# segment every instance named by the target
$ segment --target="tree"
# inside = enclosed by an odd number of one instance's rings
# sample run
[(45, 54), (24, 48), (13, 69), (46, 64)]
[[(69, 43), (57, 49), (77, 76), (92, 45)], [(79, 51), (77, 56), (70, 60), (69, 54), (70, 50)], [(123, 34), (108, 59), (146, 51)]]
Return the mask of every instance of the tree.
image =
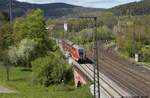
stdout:
[(9, 80), (10, 80), (10, 74), (9, 73), (11, 65), (8, 55), (7, 56), (8, 50), (2, 50), (4, 51), (0, 53), (1, 57), (0, 56), (0, 61), (1, 61), (3, 66), (5, 66), (6, 70), (6, 79)]
[(102, 24), (106, 26), (110, 29), (113, 29), (114, 25), (118, 24), (117, 23), (117, 17), (111, 12), (104, 12), (102, 13), (101, 13), (98, 19), (98, 26), (102, 26), (100, 25)]
[(149, 37), (147, 25), (148, 25), (150, 24), (145, 21), (149, 21), (144, 18), (148, 19), (148, 16), (147, 18), (144, 16), (132, 16), (128, 17), (126, 16), (122, 16), (124, 17), (120, 17), (119, 21), (117, 26), (114, 27), (114, 29), (116, 32), (116, 40), (118, 48), (122, 51), (121, 52), (130, 57), (134, 57), (135, 53), (137, 53), (141, 55), (141, 52), (142, 46), (143, 48), (146, 43), (148, 44)]
[(34, 10), (28, 12), (26, 17), (24, 18), (20, 18), (16, 19), (14, 26), (15, 41), (18, 42), (23, 39), (26, 38), (33, 39), (37, 39), (38, 41), (38, 38), (47, 38), (48, 33), (46, 31), (45, 23), (44, 18), (44, 14), (42, 10), (38, 9), (34, 11)]
[(8, 50), (9, 46), (11, 46), (13, 42), (12, 38), (12, 34), (10, 30), (11, 30), (10, 27), (11, 26), (8, 21), (9, 20), (8, 15), (9, 17), (8, 13), (4, 12), (0, 13), (0, 56), (1, 54), (0, 58), (0, 62), (1, 60), (6, 69), (6, 74), (7, 72), (6, 77), (7, 75), (7, 80), (9, 80), (9, 74), (10, 64), (11, 66), (7, 53), (8, 55)]
[(30, 60), (34, 60), (32, 59), (36, 57), (32, 56), (35, 54), (35, 50), (37, 46), (37, 44), (34, 40), (28, 39), (24, 39), (19, 43), (18, 47), (12, 47), (10, 48), (8, 53), (9, 57), (9, 58), (11, 62), (12, 63), (17, 65), (19, 61), (24, 62), (29, 69), (31, 66), (30, 62), (32, 61)]
[(48, 32), (47, 32), (45, 23), (44, 18), (44, 14), (42, 10), (38, 9), (37, 10), (33, 10), (29, 11), (25, 17), (26, 18), (19, 18), (15, 20), (14, 27), (14, 35), (15, 43), (18, 44), (21, 40), (26, 38), (28, 39), (32, 39), (37, 42), (36, 57), (42, 56), (42, 55), (46, 54), (46, 51), (54, 49), (53, 48), (54, 44), (52, 40), (50, 40)]
[(9, 46), (11, 46), (13, 42), (12, 35), (12, 33), (10, 31), (10, 25), (8, 21), (8, 14), (3, 12), (1, 16), (2, 18), (0, 21), (0, 47), (1, 49), (0, 50), (4, 50), (9, 48)]
[(27, 39), (23, 39), (20, 43), (19, 45), (18, 52), (17, 52), (20, 59), (21, 57), (21, 60), (25, 61), (25, 62), (29, 68), (30, 66), (31, 68), (31, 64), (30, 63), (33, 58), (35, 58), (33, 55), (35, 54), (35, 50), (37, 46), (37, 43), (33, 40)]
[(18, 51), (17, 47), (10, 47), (8, 51), (8, 56), (11, 63), (17, 65), (17, 64), (19, 60), (19, 58), (17, 52)]
[(75, 39), (80, 41), (79, 45), (80, 43), (84, 45), (85, 44), (90, 43), (88, 42), (92, 42), (93, 38), (93, 33), (94, 33), (93, 29), (84, 29), (78, 33), (79, 39)]
[(98, 39), (101, 40), (112, 40), (113, 38), (113, 34), (109, 28), (105, 25), (101, 27), (98, 27), (97, 32), (98, 30)]

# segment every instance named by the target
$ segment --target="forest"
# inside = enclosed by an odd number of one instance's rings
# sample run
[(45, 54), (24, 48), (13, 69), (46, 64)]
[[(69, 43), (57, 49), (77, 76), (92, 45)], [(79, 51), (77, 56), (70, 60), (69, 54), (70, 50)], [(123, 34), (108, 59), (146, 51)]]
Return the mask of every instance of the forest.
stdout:
[[(150, 18), (150, 15), (128, 15), (116, 16), (114, 13), (110, 12), (104, 12), (98, 15), (97, 16), (97, 35), (98, 40), (103, 42), (105, 44), (107, 43), (109, 47), (115, 47), (119, 53), (123, 54), (124, 56), (134, 58), (134, 55), (135, 53), (139, 55), (139, 61), (144, 62), (149, 62), (150, 54), (149, 56), (150, 47), (150, 31), (149, 26), (150, 26), (149, 22)], [(51, 20), (49, 21), (50, 27), (53, 27), (51, 31), (56, 33), (52, 33), (52, 36), (61, 38), (64, 37), (64, 38), (72, 40), (74, 43), (79, 44), (85, 46), (91, 45), (89, 44), (93, 42), (93, 40), (94, 26), (93, 28), (94, 23), (93, 20), (87, 19), (75, 18), (71, 18), (67, 20), (68, 24), (68, 32), (66, 33), (64, 33), (63, 28), (63, 21), (57, 20)]]

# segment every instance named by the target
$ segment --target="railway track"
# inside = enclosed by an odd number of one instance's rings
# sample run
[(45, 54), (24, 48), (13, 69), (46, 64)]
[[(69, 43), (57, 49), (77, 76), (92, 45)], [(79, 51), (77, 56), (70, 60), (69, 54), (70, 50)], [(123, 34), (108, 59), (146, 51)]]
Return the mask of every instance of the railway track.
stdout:
[[(130, 95), (124, 92), (120, 89), (118, 90), (112, 86), (116, 86), (116, 84), (114, 84), (111, 82), (109, 82), (111, 81), (105, 78), (103, 77), (105, 76), (100, 73), (100, 81), (101, 87), (100, 87), (103, 91), (103, 93), (104, 91), (106, 95), (110, 97), (107, 98), (121, 98), (125, 97), (130, 96)], [(83, 65), (79, 65), (78, 67), (84, 74), (90, 78), (91, 82), (93, 82), (93, 75), (94, 71), (93, 73), (94, 67), (92, 64), (81, 64)]]
[(133, 72), (133, 73), (140, 74), (140, 77), (146, 78), (148, 78), (146, 79), (150, 81), (150, 75), (149, 77), (150, 73), (150, 70), (149, 70), (145, 68), (140, 65), (136, 64), (136, 62), (131, 62), (131, 61), (117, 55), (117, 54), (110, 52), (109, 52), (104, 49), (101, 49), (99, 50), (103, 56), (104, 54), (106, 58), (107, 57), (112, 58), (110, 59), (116, 62), (121, 64), (123, 66), (121, 67), (126, 67), (126, 69)]
[[(122, 94), (115, 89), (105, 80), (101, 77), (100, 76), (100, 80), (104, 82), (115, 92), (121, 97), (124, 96)], [(115, 96), (111, 94), (106, 88), (101, 85), (101, 86), (111, 97), (112, 98)], [(90, 71), (94, 73), (92, 67), (89, 67), (86, 63), (85, 65)], [(89, 65), (92, 66), (94, 65)], [(93, 75), (92, 76), (93, 78)], [(97, 80), (97, 79), (96, 78), (96, 80)]]
[[(106, 68), (102, 67), (99, 67), (106, 71), (107, 73), (107, 75), (111, 75), (111, 77), (115, 82), (119, 83), (119, 85), (127, 90), (131, 93), (134, 95), (132, 96), (147, 96), (145, 92), (146, 91), (145, 88), (149, 88), (147, 87), (140, 84), (139, 86), (139, 81), (135, 81), (131, 78), (128, 76), (130, 75), (128, 75), (124, 73), (125, 74), (119, 74), (124, 70), (117, 69), (119, 68), (112, 66), (114, 67), (110, 67), (112, 64), (110, 63), (109, 62), (110, 66), (107, 66), (108, 62), (106, 65), (105, 64), (104, 61), (102, 64), (106, 66), (105, 67)], [(145, 89), (144, 90), (143, 92), (143, 87)], [(110, 70), (109, 69), (111, 69), (111, 73)], [(136, 84), (138, 85), (135, 85)]]
[[(134, 86), (137, 81), (139, 83), (136, 83), (141, 85), (137, 85), (138, 89), (139, 87), (141, 91), (145, 93), (142, 94), (149, 95), (150, 95), (150, 80), (146, 78), (142, 75), (129, 68), (125, 66), (121, 66), (125, 64), (121, 64), (123, 63), (118, 61), (118, 60), (115, 59), (117, 58), (111, 58), (113, 57), (112, 55), (110, 59), (110, 57), (107, 57), (105, 53), (104, 55), (102, 54), (104, 59), (106, 59), (103, 61), (106, 62), (105, 60), (107, 60), (107, 62), (107, 63), (112, 66), (114, 67), (112, 68), (119, 69), (116, 71), (122, 71), (120, 72), (126, 73), (126, 75), (130, 78), (131, 76), (132, 81), (130, 82), (134, 81), (133, 85), (134, 83)], [(113, 65), (118, 65), (116, 66)]]
[[(110, 53), (110, 54), (106, 52), (108, 51), (103, 50), (99, 50), (100, 52), (99, 56), (100, 56), (99, 60), (100, 66), (100, 71), (104, 73), (106, 76), (110, 78), (115, 82), (121, 87), (134, 96), (131, 97), (133, 98), (138, 97), (145, 98), (149, 96), (150, 96), (150, 77), (149, 79), (145, 77), (138, 72), (134, 70), (133, 71), (131, 67), (128, 66), (133, 65), (130, 61), (127, 61), (123, 59), (118, 57), (119, 56), (114, 56), (114, 54)], [(90, 73), (93, 73), (92, 68), (84, 64), (85, 67), (82, 66), (77, 64), (78, 66), (78, 68), (82, 69), (82, 70), (93, 82), (93, 74)], [(112, 87), (108, 82), (101, 77), (99, 78), (105, 83), (107, 87), (112, 89), (115, 94), (116, 95), (120, 97), (124, 95), (113, 88)], [(106, 90), (105, 87), (101, 86), (101, 87), (111, 98), (114, 97), (112, 94), (110, 94), (111, 91)], [(92, 58), (91, 53), (92, 52), (89, 52), (88, 57)], [(86, 66), (86, 70), (85, 68)]]
[[(86, 73), (88, 73), (90, 76), (91, 77), (93, 78), (93, 76), (92, 72), (94, 71), (85, 64), (83, 66), (85, 66), (89, 69), (85, 69), (84, 67), (81, 68), (84, 68), (85, 72), (86, 71)], [(107, 94), (110, 98), (113, 98), (115, 96), (111, 94), (105, 87), (101, 85), (100, 89), (101, 87), (104, 91), (106, 95)], [(100, 79), (106, 83), (108, 85), (115, 91), (105, 80), (100, 77)], [(117, 92), (116, 93), (121, 97), (121, 94)], [(91, 80), (93, 83), (93, 79)], [(91, 71), (88, 71), (86, 70), (90, 70)], [(96, 86), (98, 86), (97, 83)], [(91, 66), (92, 66), (92, 65), (91, 64)], [(98, 87), (97, 88), (98, 90)]]
[[(101, 58), (99, 58), (99, 63), (101, 64), (100, 68), (103, 73), (114, 81), (120, 86), (132, 94), (134, 95), (132, 96), (140, 96), (144, 98), (144, 97), (148, 97), (150, 94), (150, 81), (144, 77), (133, 71), (127, 67), (122, 66), (125, 64), (127, 64), (123, 61), (118, 61), (118, 59), (110, 57), (109, 55), (108, 57), (108, 53), (104, 52), (102, 53), (101, 54)], [(128, 62), (127, 62), (128, 65), (130, 63)]]

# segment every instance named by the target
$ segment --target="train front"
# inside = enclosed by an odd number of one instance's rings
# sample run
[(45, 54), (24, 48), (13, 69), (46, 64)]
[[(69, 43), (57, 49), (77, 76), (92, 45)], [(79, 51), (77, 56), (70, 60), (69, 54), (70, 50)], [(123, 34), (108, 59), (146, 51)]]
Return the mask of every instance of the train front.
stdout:
[(78, 49), (79, 55), (79, 61), (85, 61), (86, 59), (86, 54), (85, 49), (81, 48)]

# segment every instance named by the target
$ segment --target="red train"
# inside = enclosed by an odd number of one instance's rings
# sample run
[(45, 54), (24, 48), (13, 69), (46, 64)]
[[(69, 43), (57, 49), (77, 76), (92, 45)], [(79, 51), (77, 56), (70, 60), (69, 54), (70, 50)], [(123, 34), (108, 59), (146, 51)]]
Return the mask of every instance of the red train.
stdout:
[(86, 59), (86, 53), (84, 49), (85, 48), (82, 48), (77, 45), (76, 45), (73, 43), (67, 40), (63, 40), (61, 41), (62, 43), (63, 49), (69, 53), (69, 57), (70, 55), (73, 59), (74, 57), (74, 60), (78, 62), (81, 61), (85, 61)]

